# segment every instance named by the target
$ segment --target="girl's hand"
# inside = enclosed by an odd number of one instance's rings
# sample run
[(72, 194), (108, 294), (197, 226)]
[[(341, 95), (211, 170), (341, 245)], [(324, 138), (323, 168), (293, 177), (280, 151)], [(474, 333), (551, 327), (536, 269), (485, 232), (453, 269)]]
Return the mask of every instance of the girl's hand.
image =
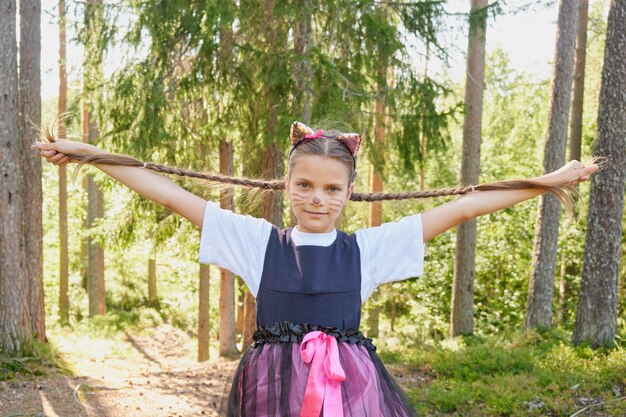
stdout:
[(591, 174), (595, 173), (599, 168), (597, 164), (593, 163), (587, 166), (576, 160), (572, 160), (559, 169), (551, 173), (544, 175), (543, 178), (555, 184), (568, 184), (575, 185), (588, 180)]
[(40, 156), (44, 158), (49, 162), (59, 166), (64, 166), (71, 162), (78, 162), (72, 159), (67, 155), (82, 155), (86, 156), (103, 151), (92, 145), (80, 142), (67, 140), (56, 140), (58, 141), (46, 143), (40, 142), (34, 144), (31, 148), (36, 148), (40, 150)]

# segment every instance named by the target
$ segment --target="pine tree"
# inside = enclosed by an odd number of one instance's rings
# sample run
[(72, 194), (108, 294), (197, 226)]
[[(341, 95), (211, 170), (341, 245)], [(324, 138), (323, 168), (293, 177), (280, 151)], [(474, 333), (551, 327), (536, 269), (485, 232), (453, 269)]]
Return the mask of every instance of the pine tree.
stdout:
[[(561, 0), (559, 6), (559, 15), (557, 25), (557, 34), (554, 69), (547, 138), (544, 153), (543, 171), (547, 173), (557, 170), (564, 164), (571, 92), (574, 69), (574, 61), (578, 16), (578, 0)], [(558, 232), (561, 207), (556, 197), (550, 194), (545, 194), (540, 197), (535, 234), (533, 258), (524, 328), (551, 327), (553, 313), (552, 308)]]
[[(480, 155), (485, 59), (485, 52), (487, 13), (487, 0), (472, 0), (471, 5), (465, 95), (465, 116), (463, 126), (463, 145), (461, 175), (460, 183), (466, 185), (477, 184), (480, 171)], [(452, 293), (452, 302), (450, 326), (450, 336), (473, 333), (473, 308), (475, 265), (476, 235), (476, 220), (472, 219), (458, 226), (455, 262), (455, 272)]]
[(592, 176), (582, 280), (573, 338), (573, 343), (578, 344), (588, 342), (594, 347), (614, 344), (617, 327), (617, 305), (624, 199), (624, 189), (626, 182), (626, 101), (623, 94), (626, 89), (626, 14), (626, 0), (612, 0), (609, 12), (598, 116), (596, 140), (594, 147), (594, 156), (608, 158), (608, 167)]

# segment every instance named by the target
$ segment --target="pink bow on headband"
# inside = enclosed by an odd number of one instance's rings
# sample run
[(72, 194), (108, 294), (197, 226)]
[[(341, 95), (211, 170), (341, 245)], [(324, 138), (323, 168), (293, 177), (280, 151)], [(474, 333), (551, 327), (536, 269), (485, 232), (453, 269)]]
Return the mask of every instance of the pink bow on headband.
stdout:
[[(290, 134), (290, 142), (292, 145), (292, 149), (301, 143), (308, 140), (313, 140), (322, 137), (333, 138), (333, 136), (325, 136), (323, 130), (319, 130), (315, 132), (305, 124), (296, 121), (292, 124)], [(361, 138), (359, 134), (355, 133), (348, 133), (334, 136), (334, 138), (342, 143), (350, 152), (353, 157), (357, 155), (360, 145)]]

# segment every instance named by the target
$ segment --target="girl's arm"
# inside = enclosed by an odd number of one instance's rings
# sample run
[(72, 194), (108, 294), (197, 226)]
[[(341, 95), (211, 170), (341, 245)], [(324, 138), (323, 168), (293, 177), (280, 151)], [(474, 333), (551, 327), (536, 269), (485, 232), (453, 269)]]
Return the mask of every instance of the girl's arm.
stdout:
[[(142, 196), (166, 207), (186, 218), (199, 227), (202, 227), (204, 212), (207, 201), (182, 188), (165, 176), (142, 168), (102, 164), (92, 164), (105, 173), (138, 193)], [(84, 155), (86, 156), (106, 152), (92, 145), (71, 141), (59, 141), (51, 143), (38, 143), (34, 146), (40, 150), (40, 155), (53, 164), (63, 166), (70, 162), (66, 154)]]
[[(521, 190), (509, 190), (477, 191), (466, 194), (455, 200), (426, 211), (422, 215), (423, 238), (424, 242), (428, 241), (443, 232), (463, 222), (479, 216), (500, 210), (537, 196), (545, 192), (541, 189), (523, 189)], [(598, 166), (594, 164), (586, 166), (577, 161), (572, 161), (554, 172), (535, 179), (544, 183), (550, 183), (555, 185), (566, 184), (575, 184), (586, 181), (590, 175), (598, 170)]]

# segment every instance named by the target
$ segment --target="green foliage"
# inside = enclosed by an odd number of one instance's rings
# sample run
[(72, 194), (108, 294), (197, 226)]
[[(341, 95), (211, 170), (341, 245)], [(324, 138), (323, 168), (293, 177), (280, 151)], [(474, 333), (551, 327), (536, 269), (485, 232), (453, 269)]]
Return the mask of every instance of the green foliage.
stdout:
[(29, 356), (13, 356), (9, 357), (0, 353), (0, 381), (10, 381), (19, 378), (34, 378), (46, 376), (52, 371), (67, 371), (67, 366), (61, 357), (52, 345), (35, 341), (33, 354)]
[[(410, 387), (410, 395), (423, 415), (503, 416), (554, 415), (570, 415), (582, 407), (585, 401), (609, 401), (620, 396), (626, 385), (626, 352), (622, 347), (597, 351), (584, 347), (573, 347), (566, 341), (567, 335), (560, 330), (544, 333), (511, 334), (507, 336), (469, 337), (444, 340), (438, 343), (424, 344), (412, 349), (398, 348), (382, 357), (386, 360), (406, 362), (413, 366), (422, 377)], [(609, 415), (622, 416), (623, 408), (618, 404), (604, 409)]]

